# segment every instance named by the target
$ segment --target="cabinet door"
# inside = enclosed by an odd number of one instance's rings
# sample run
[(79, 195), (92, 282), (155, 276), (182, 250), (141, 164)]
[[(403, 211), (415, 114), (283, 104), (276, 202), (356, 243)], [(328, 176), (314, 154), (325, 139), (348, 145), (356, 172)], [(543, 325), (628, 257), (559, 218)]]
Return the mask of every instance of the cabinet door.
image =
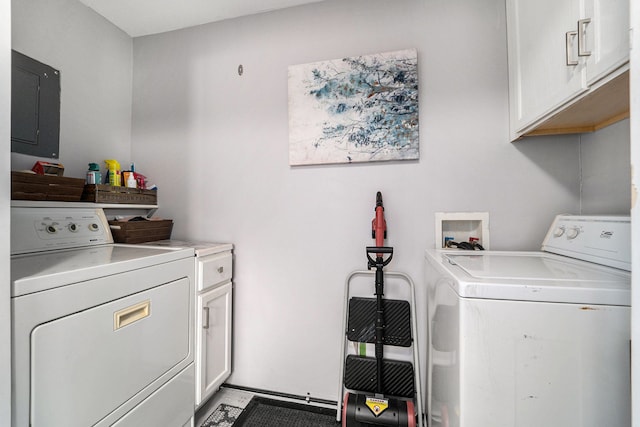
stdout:
[[(586, 90), (586, 61), (578, 61), (577, 41), (577, 24), (580, 14), (582, 0), (507, 0), (507, 18), (510, 90), (510, 106), (512, 134), (517, 134), (533, 122)], [(567, 65), (567, 58), (577, 61), (577, 65)], [(571, 31), (575, 33), (567, 35)]]
[(198, 317), (197, 324), (198, 330), (196, 348), (197, 346), (196, 361), (196, 404), (199, 405), (215, 392), (231, 373), (231, 341), (232, 319), (232, 283), (228, 282), (198, 296)]
[(587, 77), (587, 85), (592, 85), (616, 69), (628, 62), (629, 58), (629, 0), (588, 0), (585, 5), (585, 13), (581, 22), (578, 27), (578, 31), (581, 32), (584, 40), (585, 50), (591, 53), (586, 57)]

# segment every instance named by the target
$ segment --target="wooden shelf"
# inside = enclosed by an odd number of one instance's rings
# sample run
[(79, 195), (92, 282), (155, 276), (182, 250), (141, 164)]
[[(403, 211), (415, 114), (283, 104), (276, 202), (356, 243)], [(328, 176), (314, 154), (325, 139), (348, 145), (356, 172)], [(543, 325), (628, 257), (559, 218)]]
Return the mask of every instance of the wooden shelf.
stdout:
[(11, 207), (45, 207), (49, 208), (60, 207), (68, 208), (68, 207), (91, 208), (114, 209), (143, 209), (141, 210), (157, 209), (158, 205), (128, 204), (107, 204), (87, 202), (71, 202), (49, 201), (14, 200), (11, 200)]

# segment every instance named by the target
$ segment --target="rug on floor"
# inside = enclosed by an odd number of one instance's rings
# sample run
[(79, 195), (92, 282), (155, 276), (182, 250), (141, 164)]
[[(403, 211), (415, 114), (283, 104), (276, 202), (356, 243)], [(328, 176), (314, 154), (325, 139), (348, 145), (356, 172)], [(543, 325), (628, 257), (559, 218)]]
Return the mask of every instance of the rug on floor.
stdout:
[(224, 404), (220, 404), (214, 411), (206, 420), (201, 427), (229, 427), (233, 426), (235, 422), (243, 410), (242, 408), (238, 408), (230, 405)]
[(234, 427), (280, 427), (284, 426), (291, 427), (336, 427), (336, 412), (334, 409), (322, 408), (309, 405), (281, 401), (259, 397), (253, 397), (234, 425)]

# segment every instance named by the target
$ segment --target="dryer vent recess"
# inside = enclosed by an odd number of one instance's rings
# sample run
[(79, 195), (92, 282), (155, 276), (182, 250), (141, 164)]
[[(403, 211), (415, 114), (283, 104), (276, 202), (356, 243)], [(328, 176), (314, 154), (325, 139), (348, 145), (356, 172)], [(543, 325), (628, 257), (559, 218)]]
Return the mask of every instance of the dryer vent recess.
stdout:
[(470, 238), (478, 239), (477, 242), (486, 250), (490, 250), (489, 219), (489, 212), (435, 212), (435, 249), (446, 248), (446, 240), (452, 239), (456, 242), (469, 242)]

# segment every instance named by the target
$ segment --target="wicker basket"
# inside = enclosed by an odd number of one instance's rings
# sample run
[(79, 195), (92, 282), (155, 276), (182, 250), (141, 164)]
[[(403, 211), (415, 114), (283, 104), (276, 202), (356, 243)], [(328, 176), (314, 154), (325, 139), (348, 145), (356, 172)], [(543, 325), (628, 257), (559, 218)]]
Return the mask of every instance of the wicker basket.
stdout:
[(173, 220), (168, 220), (151, 220), (129, 221), (121, 221), (113, 220), (109, 222), (113, 238), (116, 243), (127, 243), (134, 244), (167, 239), (170, 238), (173, 225)]
[(85, 185), (82, 195), (82, 201), (113, 204), (138, 204), (157, 205), (157, 190), (147, 190), (135, 188), (99, 184), (95, 185)]
[(47, 175), (43, 175), (13, 171), (11, 173), (11, 200), (35, 200), (58, 201), (81, 201), (85, 179)]

